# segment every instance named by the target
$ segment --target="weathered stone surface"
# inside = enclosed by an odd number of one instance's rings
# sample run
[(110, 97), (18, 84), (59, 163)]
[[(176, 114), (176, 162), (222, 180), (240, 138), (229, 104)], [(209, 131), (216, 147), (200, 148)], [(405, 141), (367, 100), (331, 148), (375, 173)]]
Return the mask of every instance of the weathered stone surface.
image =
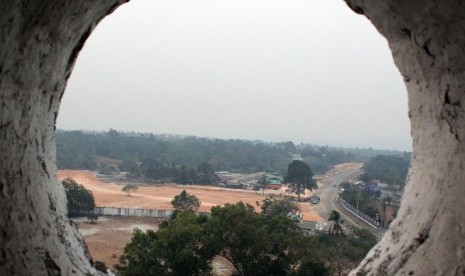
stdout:
[[(0, 112), (0, 275), (49, 274), (56, 275), (95, 274), (79, 235), (66, 217), (64, 193), (55, 176), (54, 127), (61, 97), (76, 58), (84, 42), (98, 22), (125, 1), (111, 0), (92, 1), (88, 0), (61, 1), (41, 0), (0, 0)], [(368, 17), (389, 42), (395, 62), (403, 76), (408, 90), (414, 153), (404, 201), (398, 216), (388, 233), (352, 274), (391, 275), (461, 275), (465, 274), (465, 200), (465, 143), (464, 109), (465, 51), (465, 3), (459, 0), (383, 0), (345, 0), (353, 10)]]
[(0, 191), (0, 275), (82, 275), (87, 273), (96, 274), (95, 270), (91, 267), (80, 236), (67, 219), (64, 192), (54, 175), (56, 170), (55, 159), (54, 126), (62, 94), (78, 53), (87, 37), (100, 19), (108, 14), (122, 2), (113, 0), (91, 1), (27, 1), (1, 0), (0, 33)]
[(465, 101), (465, 1), (368, 1), (346, 0), (350, 7), (368, 17), (378, 29), (388, 40), (396, 64), (403, 76), (408, 92), (413, 145), (413, 157), (404, 198), (398, 216), (383, 239), (351, 275), (465, 275), (465, 212), (461, 211), (465, 206), (465, 143), (464, 107)]

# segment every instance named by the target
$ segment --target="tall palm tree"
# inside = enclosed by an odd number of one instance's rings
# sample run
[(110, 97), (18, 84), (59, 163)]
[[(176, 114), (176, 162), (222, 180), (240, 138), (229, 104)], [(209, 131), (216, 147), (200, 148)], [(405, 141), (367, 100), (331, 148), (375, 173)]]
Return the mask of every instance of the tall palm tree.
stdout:
[(331, 235), (340, 236), (344, 236), (344, 233), (342, 228), (339, 222), (340, 222), (340, 213), (334, 210), (330, 212), (329, 215), (328, 221), (334, 221), (334, 223), (329, 229), (329, 234)]
[(329, 228), (329, 235), (333, 236), (335, 237), (334, 242), (334, 254), (333, 259), (335, 267), (334, 267), (336, 274), (336, 275), (341, 276), (343, 268), (342, 263), (342, 239), (338, 238), (344, 236), (344, 233), (342, 228), (340, 224), (340, 213), (334, 210), (329, 213), (329, 216), (328, 221), (334, 221), (333, 225)]

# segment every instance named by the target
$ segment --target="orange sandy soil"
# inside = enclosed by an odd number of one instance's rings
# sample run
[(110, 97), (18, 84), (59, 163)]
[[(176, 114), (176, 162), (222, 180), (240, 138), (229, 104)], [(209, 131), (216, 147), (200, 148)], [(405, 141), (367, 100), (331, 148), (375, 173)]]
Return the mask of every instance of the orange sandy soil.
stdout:
[(131, 241), (133, 229), (137, 228), (145, 231), (149, 229), (154, 230), (158, 230), (158, 225), (162, 220), (154, 218), (142, 217), (118, 217), (99, 217), (95, 224), (90, 224), (86, 218), (77, 218), (73, 219), (82, 235), (92, 257), (94, 261), (103, 261), (109, 268), (113, 270), (113, 265), (119, 263), (119, 257), (123, 252), (124, 246)]
[[(170, 201), (184, 189), (190, 194), (196, 195), (202, 203), (198, 211), (209, 212), (212, 206), (221, 205), (228, 203), (235, 203), (240, 201), (253, 205), (257, 211), (260, 211), (260, 207), (256, 205), (256, 202), (262, 202), (263, 199), (271, 194), (285, 193), (284, 189), (277, 191), (266, 190), (264, 197), (262, 193), (248, 190), (234, 190), (223, 188), (207, 186), (167, 184), (162, 186), (139, 186), (137, 191), (128, 196), (121, 191), (122, 185), (114, 183), (105, 183), (99, 180), (93, 172), (76, 170), (59, 170), (56, 177), (61, 180), (68, 177), (72, 178), (93, 192), (97, 206), (102, 207), (140, 208), (147, 209), (172, 209)], [(323, 221), (309, 203), (300, 203), (304, 220), (315, 221)]]

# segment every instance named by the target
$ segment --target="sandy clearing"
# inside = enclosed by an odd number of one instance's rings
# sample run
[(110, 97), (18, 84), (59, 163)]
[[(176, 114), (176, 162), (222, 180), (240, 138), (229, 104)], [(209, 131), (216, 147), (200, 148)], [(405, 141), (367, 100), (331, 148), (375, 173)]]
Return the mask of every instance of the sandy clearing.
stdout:
[[(279, 191), (266, 191), (265, 196), (263, 196), (261, 191), (259, 192), (240, 190), (234, 190), (217, 187), (190, 185), (167, 184), (162, 186), (140, 186), (136, 192), (128, 196), (121, 191), (122, 185), (114, 183), (105, 183), (98, 179), (93, 172), (89, 171), (73, 170), (59, 170), (56, 177), (61, 180), (68, 177), (72, 178), (93, 192), (97, 206), (104, 207), (138, 208), (153, 209), (172, 209), (170, 201), (184, 189), (190, 194), (196, 195), (202, 203), (198, 211), (209, 212), (211, 207), (228, 203), (235, 203), (240, 201), (253, 205), (258, 212), (260, 208), (255, 202), (261, 202), (267, 195), (274, 194), (285, 193), (283, 189)], [(300, 203), (304, 220), (317, 221), (324, 221), (318, 215), (313, 206), (307, 203)]]
[(75, 221), (94, 261), (97, 260), (102, 261), (111, 269), (113, 269), (113, 265), (118, 263), (119, 257), (122, 253), (125, 245), (130, 242), (134, 228), (137, 228), (145, 231), (149, 229), (156, 231), (158, 229), (158, 225), (162, 220), (153, 218), (139, 217), (99, 217), (96, 224), (89, 224), (86, 218), (74, 218), (73, 221)]

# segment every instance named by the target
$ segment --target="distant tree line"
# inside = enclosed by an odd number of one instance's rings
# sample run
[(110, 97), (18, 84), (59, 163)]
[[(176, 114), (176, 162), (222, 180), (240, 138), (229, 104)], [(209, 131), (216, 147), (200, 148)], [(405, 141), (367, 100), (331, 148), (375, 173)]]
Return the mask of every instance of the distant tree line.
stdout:
[[(114, 159), (120, 162), (121, 170), (133, 172), (149, 179), (161, 179), (165, 178), (176, 179), (180, 182), (193, 181), (206, 177), (198, 167), (208, 163), (215, 171), (227, 171), (245, 173), (262, 171), (278, 173), (285, 176), (287, 166), (291, 160), (293, 154), (300, 154), (303, 159), (312, 169), (316, 173), (324, 172), (336, 164), (347, 162), (364, 162), (377, 153), (385, 152), (371, 149), (347, 149), (315, 146), (306, 144), (294, 144), (293, 142), (269, 143), (258, 141), (211, 139), (207, 138), (159, 135), (119, 132), (111, 129), (106, 132), (65, 131), (56, 130), (57, 164), (59, 169), (84, 169), (95, 170), (101, 167), (100, 157)], [(386, 152), (392, 155), (398, 152)]]
[(408, 172), (410, 164), (411, 154), (405, 153), (399, 156), (385, 155), (378, 155), (372, 158), (364, 164), (363, 169), (364, 172), (360, 179), (365, 181), (374, 180), (379, 180), (384, 183), (392, 185), (399, 185), (403, 186), (405, 182)]
[[(283, 150), (262, 142), (235, 140), (212, 139), (192, 137), (175, 137), (169, 138), (152, 135), (134, 134), (130, 135), (112, 131), (101, 133), (87, 133), (79, 131), (56, 131), (57, 163), (59, 169), (89, 169), (94, 170), (98, 168), (98, 157), (102, 157), (120, 160), (126, 163), (125, 165), (135, 167), (135, 162), (145, 167), (150, 164), (156, 164), (159, 169), (161, 163), (166, 167), (171, 167), (174, 163), (180, 170), (180, 166), (185, 166), (184, 168), (196, 168), (203, 163), (209, 164), (216, 170), (224, 170), (236, 172), (279, 171), (285, 169), (289, 161), (289, 153)], [(185, 169), (181, 173), (190, 174)], [(149, 176), (153, 172), (148, 172)]]
[(220, 180), (215, 173), (214, 167), (207, 163), (202, 163), (196, 167), (191, 167), (184, 165), (168, 164), (164, 164), (152, 158), (147, 158), (141, 162), (137, 162), (130, 160), (123, 160), (119, 165), (119, 170), (131, 173), (129, 174), (130, 178), (137, 179), (144, 182), (172, 182), (180, 184), (215, 184)]

